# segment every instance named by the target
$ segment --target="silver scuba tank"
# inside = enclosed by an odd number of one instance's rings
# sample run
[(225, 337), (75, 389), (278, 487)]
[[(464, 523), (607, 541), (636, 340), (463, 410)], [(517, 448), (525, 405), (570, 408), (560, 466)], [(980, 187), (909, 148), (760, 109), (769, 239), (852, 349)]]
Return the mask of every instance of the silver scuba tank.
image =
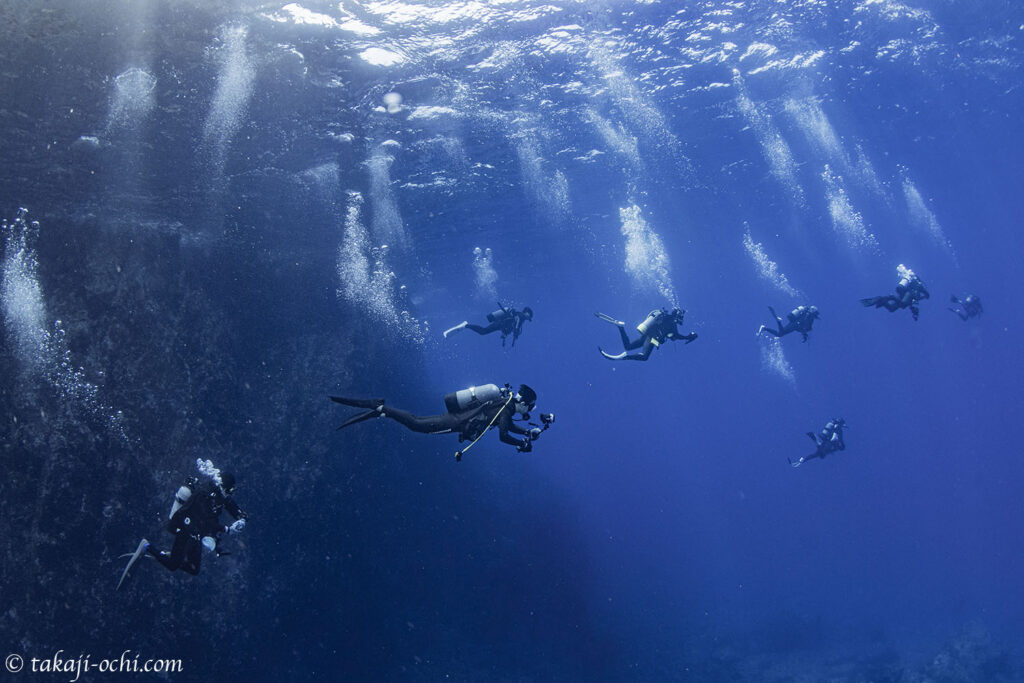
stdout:
[(637, 325), (637, 329), (641, 335), (647, 335), (658, 320), (661, 314), (661, 310), (652, 310), (644, 321)]
[(444, 398), (446, 408), (449, 412), (454, 413), (473, 408), (488, 402), (502, 398), (501, 389), (494, 383), (472, 387), (447, 394)]
[(508, 316), (504, 309), (498, 309), (486, 315), (487, 320), (492, 323), (503, 319)]
[(192, 495), (192, 489), (186, 485), (182, 485), (176, 493), (174, 502), (169, 515), (170, 520), (180, 508), (189, 501)]

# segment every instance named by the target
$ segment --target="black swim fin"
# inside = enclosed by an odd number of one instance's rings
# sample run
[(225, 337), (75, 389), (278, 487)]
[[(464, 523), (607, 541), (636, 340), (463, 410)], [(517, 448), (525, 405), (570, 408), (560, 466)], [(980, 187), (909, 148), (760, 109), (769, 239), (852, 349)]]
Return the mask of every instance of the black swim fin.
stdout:
[(884, 297), (872, 297), (868, 298), (864, 298), (860, 300), (861, 304), (866, 307), (870, 307), (872, 306), (879, 307), (879, 301)]
[(351, 425), (374, 418), (383, 417), (383, 412), (379, 409), (372, 409), (354, 416), (342, 423), (336, 430), (340, 430)]
[(375, 409), (385, 403), (384, 398), (358, 399), (347, 398), (332, 395), (328, 397), (334, 402), (347, 406), (368, 409)]

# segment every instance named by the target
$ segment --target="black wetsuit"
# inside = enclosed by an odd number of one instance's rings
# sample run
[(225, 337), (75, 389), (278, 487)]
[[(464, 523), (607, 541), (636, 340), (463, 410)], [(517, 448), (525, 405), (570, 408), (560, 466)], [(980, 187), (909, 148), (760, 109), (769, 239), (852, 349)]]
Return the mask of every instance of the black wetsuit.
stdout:
[(489, 325), (485, 327), (473, 324), (466, 324), (466, 328), (480, 335), (487, 335), (500, 330), (502, 336), (502, 344), (505, 345), (506, 337), (512, 335), (512, 347), (522, 332), (524, 323), (530, 319), (524, 313), (512, 308), (502, 308), (498, 311), (488, 314)]
[(980, 316), (983, 311), (982, 305), (979, 297), (975, 295), (968, 295), (962, 300), (954, 295), (950, 299), (951, 303), (957, 304), (957, 308), (949, 308), (949, 310), (957, 314), (962, 320), (966, 321), (971, 318)]
[(807, 307), (803, 306), (799, 306), (788, 314), (788, 323), (784, 324), (782, 320), (771, 306), (768, 307), (777, 324), (778, 330), (774, 330), (766, 326), (762, 326), (761, 331), (777, 337), (781, 337), (794, 332), (800, 332), (802, 336), (802, 340), (806, 343), (814, 321), (818, 317), (817, 310), (813, 311)]
[(151, 544), (146, 551), (171, 572), (180, 569), (190, 574), (198, 575), (200, 566), (203, 537), (213, 537), (218, 544), (227, 527), (220, 523), (220, 513), (225, 510), (235, 519), (245, 519), (246, 515), (241, 509), (230, 494), (225, 497), (218, 486), (211, 481), (197, 482), (191, 479), (187, 484), (192, 490), (192, 494), (187, 503), (177, 510), (168, 523), (166, 529), (176, 536), (171, 551), (157, 551)]
[(380, 399), (354, 399), (331, 396), (331, 400), (349, 406), (369, 409), (375, 412), (380, 409), (379, 416), (392, 419), (415, 432), (431, 434), (458, 433), (460, 441), (473, 440), (480, 436), (499, 412), (500, 414), (492, 425), (498, 428), (501, 442), (521, 448), (526, 447), (527, 441), (513, 437), (510, 433), (526, 435), (530, 432), (518, 426), (513, 419), (515, 413), (514, 400), (506, 405), (508, 398), (496, 399), (479, 406), (456, 412), (450, 412), (438, 415), (418, 416), (410, 412), (387, 405)]
[[(679, 331), (677, 325), (683, 319), (681, 314), (677, 317), (665, 311), (656, 312), (656, 320), (636, 339), (631, 341), (628, 336), (623, 325), (617, 325), (622, 341), (624, 349), (624, 353), (617, 356), (610, 355), (601, 350), (602, 355), (611, 360), (627, 360), (646, 361), (654, 349), (667, 340), (691, 342), (697, 338), (697, 334), (693, 332), (683, 336)], [(642, 350), (637, 354), (628, 354), (627, 352), (638, 348)]]
[(797, 466), (810, 459), (819, 458), (824, 459), (827, 455), (837, 451), (845, 450), (845, 443), (843, 437), (843, 430), (846, 422), (840, 418), (828, 422), (819, 434), (807, 432), (808, 437), (816, 443), (816, 451), (795, 461), (790, 461), (793, 466)]
[(896, 295), (889, 295), (862, 299), (861, 303), (866, 307), (885, 308), (891, 312), (906, 308), (910, 309), (914, 320), (918, 320), (919, 310), (917, 305), (921, 300), (930, 298), (930, 295), (919, 278), (915, 275), (900, 281), (896, 288)]

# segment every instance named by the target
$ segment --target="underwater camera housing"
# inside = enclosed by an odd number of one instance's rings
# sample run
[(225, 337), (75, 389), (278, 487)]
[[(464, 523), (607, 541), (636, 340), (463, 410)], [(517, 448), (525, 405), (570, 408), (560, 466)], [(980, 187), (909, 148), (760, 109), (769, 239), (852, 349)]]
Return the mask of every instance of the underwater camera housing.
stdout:
[(539, 416), (543, 425), (548, 426), (555, 422), (555, 413), (543, 413)]

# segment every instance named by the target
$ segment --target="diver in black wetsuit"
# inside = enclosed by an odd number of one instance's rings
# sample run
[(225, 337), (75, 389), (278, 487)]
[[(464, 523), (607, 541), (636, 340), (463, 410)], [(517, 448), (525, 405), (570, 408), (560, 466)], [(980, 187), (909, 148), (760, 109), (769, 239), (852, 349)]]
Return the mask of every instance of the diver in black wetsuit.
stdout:
[(773, 330), (765, 325), (761, 325), (757, 334), (766, 333), (776, 337), (781, 337), (793, 332), (801, 333), (803, 342), (808, 341), (808, 335), (814, 322), (820, 315), (816, 306), (807, 306), (801, 305), (791, 311), (788, 315), (788, 323), (784, 324), (782, 320), (771, 306), (768, 307), (777, 324), (778, 330)]
[[(204, 479), (190, 478), (177, 492), (166, 529), (175, 536), (171, 551), (157, 551), (145, 538), (141, 541), (123, 573), (118, 589), (132, 567), (142, 554), (147, 553), (170, 571), (181, 570), (193, 575), (199, 574), (202, 548), (215, 552), (219, 556), (228, 554), (219, 547), (224, 534), (236, 534), (244, 530), (247, 516), (232, 497), (236, 479), (233, 474), (224, 471), (214, 478)], [(220, 515), (225, 510), (236, 520), (229, 527), (220, 523)]]
[(827, 423), (818, 435), (812, 432), (807, 432), (808, 437), (816, 443), (816, 451), (795, 461), (789, 459), (789, 463), (794, 467), (798, 467), (806, 461), (815, 458), (824, 458), (833, 452), (845, 450), (845, 444), (843, 436), (843, 430), (846, 426), (845, 420), (841, 418), (835, 418)]
[[(413, 431), (430, 434), (458, 433), (460, 442), (469, 440), (475, 442), (491, 427), (498, 426), (500, 441), (515, 446), (518, 452), (532, 452), (532, 443), (554, 419), (553, 414), (541, 416), (545, 427), (522, 428), (513, 420), (516, 414), (522, 415), (524, 420), (528, 420), (530, 411), (534, 409), (537, 398), (535, 391), (525, 384), (520, 385), (518, 392), (513, 393), (508, 386), (499, 389), (494, 383), (451, 393), (445, 396), (445, 402), (448, 412), (438, 415), (418, 416), (406, 411), (386, 405), (384, 399), (358, 399), (330, 396), (332, 401), (348, 406), (370, 409), (345, 421), (338, 430), (365, 420), (383, 417), (392, 419)], [(511, 434), (523, 435), (523, 439), (514, 438)], [(455, 456), (460, 460), (461, 452)]]
[(484, 336), (497, 331), (501, 331), (502, 345), (505, 346), (506, 338), (511, 334), (513, 346), (523, 330), (524, 323), (533, 319), (533, 310), (529, 307), (524, 307), (521, 312), (514, 308), (505, 306), (498, 302), (499, 309), (488, 314), (487, 319), (489, 323), (486, 327), (472, 324), (465, 321), (445, 331), (443, 337), (447, 337), (465, 328)]
[[(695, 340), (698, 335), (694, 332), (684, 335), (680, 334), (677, 325), (682, 324), (685, 311), (675, 307), (671, 312), (664, 309), (652, 310), (645, 320), (637, 326), (640, 336), (631, 342), (625, 330), (625, 323), (602, 313), (594, 313), (597, 317), (618, 327), (624, 348), (624, 352), (617, 355), (608, 354), (598, 347), (600, 353), (609, 360), (629, 360), (646, 361), (653, 350), (668, 340), (676, 341), (683, 340), (688, 344)], [(641, 348), (640, 353), (628, 355), (628, 351)]]
[(981, 301), (979, 297), (969, 293), (964, 299), (960, 299), (954, 295), (951, 296), (950, 302), (956, 305), (956, 308), (950, 307), (949, 310), (955, 313), (964, 321), (974, 317), (979, 317), (983, 311)]
[(914, 321), (918, 320), (919, 310), (917, 304), (924, 299), (930, 298), (930, 295), (919, 278), (908, 268), (900, 263), (897, 270), (900, 279), (896, 287), (896, 295), (888, 295), (861, 299), (861, 303), (866, 307), (885, 308), (891, 312), (905, 308), (910, 308)]

